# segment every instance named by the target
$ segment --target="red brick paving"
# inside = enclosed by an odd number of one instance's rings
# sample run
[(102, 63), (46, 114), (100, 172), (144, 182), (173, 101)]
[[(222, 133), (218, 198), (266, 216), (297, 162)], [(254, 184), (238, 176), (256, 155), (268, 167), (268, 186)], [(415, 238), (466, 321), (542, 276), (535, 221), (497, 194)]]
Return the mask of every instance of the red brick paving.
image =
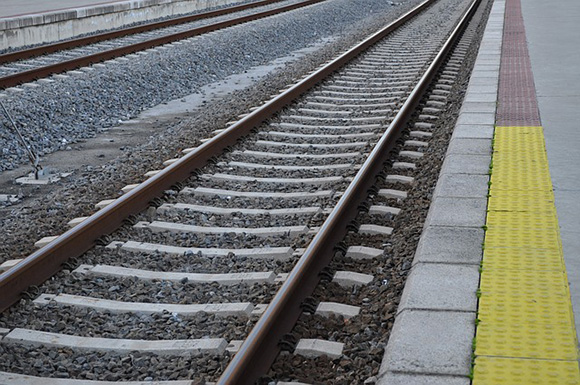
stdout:
[(498, 103), (496, 115), (496, 126), (540, 126), (541, 124), (537, 103), (535, 87), (527, 45), (525, 30), (521, 8), (521, 0), (507, 0), (500, 72)]

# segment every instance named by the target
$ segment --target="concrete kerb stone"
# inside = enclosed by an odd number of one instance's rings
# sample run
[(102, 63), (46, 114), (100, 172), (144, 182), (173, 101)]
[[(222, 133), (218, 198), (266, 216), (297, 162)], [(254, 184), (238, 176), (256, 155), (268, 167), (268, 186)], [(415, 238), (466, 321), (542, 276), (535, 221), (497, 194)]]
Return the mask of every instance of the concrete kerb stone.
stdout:
[(452, 138), (464, 138), (475, 139), (473, 138), (493, 139), (494, 129), (494, 124), (482, 125), (461, 124), (456, 126), (452, 135)]
[(378, 385), (428, 385), (439, 384), (466, 385), (470, 383), (469, 376), (477, 305), (476, 291), (479, 283), (479, 266), (483, 253), (482, 248), (487, 204), (488, 174), (492, 148), (503, 28), (503, 1), (497, 0), (493, 6), (456, 127), (453, 133), (433, 199), (415, 255), (411, 272), (407, 281), (379, 374)]
[(473, 312), (477, 311), (477, 301), (476, 292), (479, 285), (479, 267), (474, 265), (436, 264), (427, 264), (421, 263), (414, 266), (406, 282), (398, 312), (406, 310), (433, 310)]
[(460, 264), (474, 265), (479, 266), (482, 256), (482, 246), (484, 238), (484, 229), (475, 227), (458, 227), (428, 226), (424, 230), (415, 253), (413, 264), (424, 263), (437, 263)]
[(380, 378), (376, 385), (468, 385), (472, 382), (466, 377), (433, 375), (412, 374), (394, 373), (388, 372), (384, 377)]
[(380, 373), (393, 372), (397, 373), (430, 374), (465, 376), (469, 375), (471, 359), (472, 341), (475, 330), (475, 313), (459, 312), (411, 310), (406, 310), (397, 315), (381, 367)]
[(485, 225), (487, 202), (487, 198), (458, 198), (436, 197), (432, 203), (427, 219), (427, 223), (436, 226), (463, 227), (481, 227)]
[(457, 174), (445, 174), (440, 176), (440, 180), (436, 187), (434, 194), (435, 197), (446, 197), (469, 198), (487, 198), (489, 177), (485, 175)]
[(454, 154), (473, 155), (482, 155), (491, 156), (492, 148), (492, 139), (482, 139), (452, 138), (448, 148), (447, 154), (450, 155)]
[(441, 174), (468, 174), (487, 175), (489, 171), (490, 160), (490, 156), (484, 155), (475, 155), (451, 154), (446, 157), (441, 170)]
[[(471, 102), (469, 103), (464, 103), (460, 109), (460, 113), (491, 113), (495, 115), (496, 109), (496, 104), (489, 102)], [(485, 79), (476, 79), (475, 83), (486, 83), (489, 81)]]
[[(493, 125), (495, 122), (495, 114), (491, 113), (461, 112), (457, 121), (457, 125)], [(486, 88), (495, 88), (492, 86), (472, 86), (477, 87), (488, 89)]]

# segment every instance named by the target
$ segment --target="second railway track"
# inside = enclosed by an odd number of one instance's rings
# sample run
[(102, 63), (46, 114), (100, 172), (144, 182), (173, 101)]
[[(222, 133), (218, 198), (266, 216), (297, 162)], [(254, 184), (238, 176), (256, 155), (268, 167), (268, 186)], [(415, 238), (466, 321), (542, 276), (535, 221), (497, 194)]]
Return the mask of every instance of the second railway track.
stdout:
[(228, 27), (293, 10), (320, 2), (325, 0), (284, 1), (261, 1), (254, 4), (233, 7), (229, 10), (216, 11), (180, 19), (172, 23), (168, 21), (154, 24), (149, 26), (141, 26), (81, 39), (77, 41), (65, 42), (18, 52), (0, 55), (0, 89), (4, 89), (59, 73), (76, 69), (86, 66), (179, 41)]
[[(457, 0), (426, 2), (411, 21), (395, 23), (293, 87), (178, 160), (114, 202), (0, 277), (3, 309), (13, 303), (29, 285), (38, 285), (65, 264), (76, 270), (40, 287), (42, 292), (31, 301), (9, 308), (0, 319), (4, 336), (0, 342), (4, 366), (15, 365), (14, 374), (1, 374), (7, 383), (23, 381), (19, 374), (84, 380), (127, 381), (206, 379), (224, 384), (251, 383), (266, 372), (279, 348), (278, 342), (293, 327), (305, 298), (312, 292), (334, 250), (382, 168), (403, 124), (412, 112), (465, 25), (456, 28), (457, 19), (466, 23), (478, 4)], [(421, 157), (430, 130), (417, 130), (394, 166), (399, 172), (387, 176), (388, 182), (399, 186), (412, 182), (413, 160)], [(370, 215), (393, 219), (401, 208), (390, 203), (405, 198), (400, 188), (377, 192), (383, 198), (368, 208)], [(356, 225), (358, 232), (378, 239), (390, 236), (391, 227), (368, 222)], [(345, 249), (346, 258), (363, 259), (378, 257), (382, 251), (362, 244)], [(443, 83), (440, 93), (423, 110), (423, 119), (430, 120), (449, 90)], [(337, 270), (331, 279), (343, 282), (372, 279), (370, 275)], [(345, 316), (350, 308), (323, 304), (326, 312)], [(322, 352), (324, 342), (301, 341)], [(236, 143), (237, 138), (257, 125), (259, 129)], [(104, 238), (128, 217), (131, 222)], [(80, 256), (98, 238), (102, 244)], [(225, 156), (214, 158), (216, 149), (227, 149)], [(299, 98), (307, 89), (320, 80), (320, 84)], [(273, 107), (285, 109), (275, 116)], [(155, 197), (155, 207), (146, 208)]]

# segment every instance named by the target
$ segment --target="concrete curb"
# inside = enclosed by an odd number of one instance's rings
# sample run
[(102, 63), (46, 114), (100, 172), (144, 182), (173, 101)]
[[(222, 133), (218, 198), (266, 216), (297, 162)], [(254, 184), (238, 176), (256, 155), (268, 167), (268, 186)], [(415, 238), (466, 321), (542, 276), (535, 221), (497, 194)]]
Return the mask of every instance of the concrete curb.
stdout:
[(176, 16), (215, 7), (233, 4), (239, 0), (131, 0), (90, 6), (0, 18), (0, 49), (14, 48), (43, 43), (49, 43), (103, 30), (103, 25), (110, 29), (120, 28), (134, 23), (148, 21), (169, 16)]
[(495, 102), (497, 98), (505, 0), (496, 0), (493, 5), (464, 101), (451, 140), (406, 285), (392, 332), (386, 348), (377, 385), (434, 385), (439, 384), (468, 385), (477, 306), (476, 292), (479, 284), (479, 265), (481, 260), (487, 204), (488, 177), (495, 118)]

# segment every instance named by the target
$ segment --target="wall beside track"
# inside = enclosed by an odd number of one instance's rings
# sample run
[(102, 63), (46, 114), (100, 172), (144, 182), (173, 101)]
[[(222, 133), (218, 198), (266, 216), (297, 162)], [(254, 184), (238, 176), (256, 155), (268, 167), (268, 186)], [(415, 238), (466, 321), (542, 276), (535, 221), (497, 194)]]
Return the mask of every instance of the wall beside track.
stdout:
[(100, 4), (77, 8), (72, 8), (0, 18), (0, 50), (20, 48), (26, 46), (63, 40), (108, 29), (120, 28), (132, 24), (170, 16), (175, 16), (216, 7), (233, 4), (237, 0), (134, 0)]

